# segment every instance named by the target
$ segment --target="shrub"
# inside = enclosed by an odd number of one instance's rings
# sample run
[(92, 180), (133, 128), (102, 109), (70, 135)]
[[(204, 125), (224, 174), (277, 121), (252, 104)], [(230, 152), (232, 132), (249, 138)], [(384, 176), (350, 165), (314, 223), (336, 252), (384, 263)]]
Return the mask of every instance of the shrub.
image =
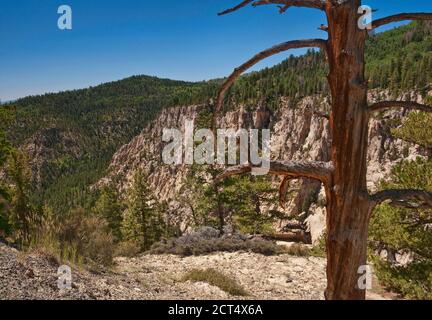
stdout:
[(115, 248), (112, 235), (108, 230), (108, 225), (106, 221), (98, 217), (86, 215), (83, 209), (78, 209), (71, 212), (69, 216), (65, 217), (58, 217), (48, 210), (45, 215), (41, 227), (33, 237), (30, 245), (30, 249), (34, 250), (38, 249), (54, 255), (60, 260), (80, 265), (85, 264), (89, 266), (107, 266), (111, 265), (113, 261), (114, 249)]
[(87, 216), (81, 208), (72, 212), (70, 217), (67, 218), (60, 228), (59, 239), (63, 250), (69, 247), (77, 251), (76, 255), (82, 257), (86, 263), (94, 263), (104, 265), (108, 265), (112, 264), (114, 250), (113, 237), (108, 231), (108, 225), (106, 221), (98, 217), (91, 216)]
[(140, 252), (140, 244), (137, 243), (132, 241), (124, 241), (119, 243), (116, 247), (115, 254), (115, 256), (128, 257), (132, 257), (137, 256)]
[(326, 257), (326, 234), (324, 233), (318, 240), (316, 244), (313, 247), (310, 252), (312, 256), (319, 257)]
[(198, 269), (194, 269), (185, 274), (181, 281), (205, 282), (211, 285), (218, 287), (222, 290), (234, 296), (247, 296), (248, 294), (244, 288), (235, 280), (214, 269), (209, 268), (204, 270)]
[(172, 254), (184, 256), (197, 255), (203, 255), (215, 252), (226, 252), (247, 251), (267, 255), (274, 255), (283, 253), (283, 250), (273, 242), (267, 240), (257, 239), (249, 239), (244, 235), (237, 233), (230, 235), (219, 237), (219, 232), (215, 229), (208, 227), (204, 227), (194, 232), (182, 236), (178, 238), (174, 238), (154, 244), (148, 252), (152, 254)]

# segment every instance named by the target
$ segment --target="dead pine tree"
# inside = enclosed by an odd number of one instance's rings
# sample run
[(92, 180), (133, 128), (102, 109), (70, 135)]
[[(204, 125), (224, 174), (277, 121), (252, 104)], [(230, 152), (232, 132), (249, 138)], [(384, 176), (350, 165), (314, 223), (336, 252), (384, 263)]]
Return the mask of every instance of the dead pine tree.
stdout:
[[(326, 189), (327, 231), (326, 247), (327, 251), (327, 288), (325, 292), (326, 299), (365, 299), (366, 290), (358, 285), (360, 266), (366, 265), (368, 226), (374, 207), (383, 202), (389, 201), (393, 205), (405, 207), (432, 207), (432, 194), (421, 190), (387, 190), (372, 194), (368, 192), (366, 182), (367, 166), (366, 159), (368, 144), (368, 132), (369, 118), (377, 111), (395, 108), (404, 108), (431, 112), (432, 108), (412, 102), (388, 101), (379, 102), (370, 106), (367, 101), (367, 82), (365, 78), (365, 43), (368, 33), (367, 29), (362, 30), (359, 26), (361, 0), (245, 0), (236, 6), (219, 14), (222, 15), (236, 11), (246, 6), (278, 5), (281, 14), (291, 7), (306, 7), (322, 11), (326, 15), (328, 25), (318, 28), (328, 33), (327, 39), (314, 39), (289, 41), (260, 52), (235, 70), (226, 80), (221, 87), (215, 104), (213, 124), (215, 129), (217, 115), (221, 109), (226, 91), (242, 73), (263, 59), (287, 50), (297, 48), (319, 48), (325, 52), (329, 66), (328, 80), (331, 97), (331, 111), (329, 115), (331, 140), (331, 162), (321, 162), (271, 161), (270, 174), (284, 176), (280, 191), (282, 198), (291, 179), (310, 178), (320, 181)], [(406, 20), (432, 20), (432, 13), (402, 13), (373, 21), (371, 26), (372, 30), (388, 23)], [(228, 168), (219, 178), (251, 172), (251, 165), (243, 165)]]

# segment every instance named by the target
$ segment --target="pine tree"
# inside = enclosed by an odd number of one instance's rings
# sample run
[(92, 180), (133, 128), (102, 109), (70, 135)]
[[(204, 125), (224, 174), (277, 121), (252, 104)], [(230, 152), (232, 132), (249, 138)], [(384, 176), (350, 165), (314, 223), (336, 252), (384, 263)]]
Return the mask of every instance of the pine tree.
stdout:
[(192, 176), (187, 180), (187, 189), (189, 192), (183, 195), (187, 203), (191, 203), (191, 209), (194, 221), (196, 226), (212, 226), (218, 229), (222, 234), (225, 226), (228, 224), (235, 229), (247, 233), (263, 233), (272, 229), (272, 225), (277, 215), (277, 211), (271, 211), (263, 212), (262, 207), (270, 207), (276, 203), (275, 189), (271, 185), (270, 181), (265, 177), (231, 177), (217, 183), (218, 184), (211, 183), (214, 179), (221, 171), (210, 166), (200, 166), (199, 171), (196, 167)]
[(119, 200), (119, 195), (116, 189), (112, 186), (107, 186), (101, 190), (101, 193), (92, 211), (96, 215), (103, 218), (107, 221), (109, 229), (111, 231), (115, 241), (117, 242), (121, 240), (121, 233), (122, 211), (122, 205)]
[[(10, 231), (10, 227), (6, 213), (6, 209), (7, 201), (10, 200), (8, 191), (5, 182), (0, 180), (0, 236), (6, 236)], [(10, 144), (7, 140), (4, 132), (0, 129), (0, 170), (4, 166), (5, 162), (10, 151)]]
[(223, 191), (227, 200), (227, 207), (232, 217), (233, 227), (245, 233), (258, 234), (268, 233), (273, 231), (273, 224), (278, 216), (278, 212), (273, 210), (268, 210), (265, 212), (261, 209), (264, 207), (268, 208), (277, 203), (276, 193), (269, 180), (268, 177), (251, 177), (244, 176), (234, 178), (231, 185), (226, 186)]
[(15, 232), (16, 231), (18, 240), (23, 244), (27, 244), (30, 240), (31, 233), (37, 225), (38, 221), (38, 216), (36, 210), (31, 201), (31, 171), (28, 163), (28, 159), (26, 155), (18, 150), (14, 150), (10, 154), (7, 165), (7, 174), (12, 184), (11, 193), (11, 210), (9, 220)]
[[(432, 210), (412, 207), (412, 209), (400, 208), (395, 208), (387, 204), (379, 206), (372, 218), (370, 228), (370, 245), (373, 251), (378, 250), (386, 250), (388, 259), (382, 260), (375, 255), (371, 255), (377, 276), (384, 284), (410, 298), (419, 299), (432, 299)], [(387, 188), (391, 187), (400, 189), (405, 188), (422, 189), (432, 192), (432, 159), (420, 159), (403, 162), (394, 168), (389, 182), (383, 182), (381, 188)], [(397, 253), (411, 254), (412, 260), (403, 266), (395, 263)]]
[(141, 250), (146, 250), (150, 248), (152, 244), (160, 240), (165, 230), (162, 216), (158, 209), (158, 205), (146, 181), (146, 177), (142, 171), (138, 170), (134, 176), (134, 182), (127, 195), (126, 208), (123, 216), (123, 220), (121, 228), (122, 234), (124, 240), (137, 243), (140, 246)]
[[(408, 297), (419, 299), (432, 299), (432, 231), (431, 227), (432, 219), (432, 210), (413, 207), (409, 209), (392, 207), (387, 204), (379, 207), (372, 217), (370, 228), (370, 245), (373, 250), (386, 250), (388, 259), (384, 260), (371, 256), (375, 263), (375, 268), (379, 279), (386, 285)], [(422, 189), (432, 192), (432, 158), (425, 159), (419, 158), (413, 161), (405, 161), (393, 168), (389, 181), (382, 181), (381, 188), (385, 189), (389, 187), (399, 189), (407, 188), (416, 189)], [(409, 114), (402, 126), (392, 131), (395, 136), (407, 141), (419, 144), (430, 149), (432, 145), (432, 128), (431, 115), (423, 112), (414, 112)], [(403, 266), (395, 264), (396, 253), (411, 253), (412, 261)], [(425, 102), (430, 104), (431, 97), (427, 97)]]
[[(8, 192), (7, 183), (2, 175), (0, 178), (0, 237), (8, 235), (11, 231), (11, 227), (8, 221), (7, 212), (7, 205), (10, 200), (10, 193)], [(10, 114), (6, 108), (0, 106), (0, 124), (3, 124), (0, 127), (0, 170), (4, 170), (5, 165), (12, 148), (11, 145), (6, 136), (6, 134), (2, 127), (9, 122)]]

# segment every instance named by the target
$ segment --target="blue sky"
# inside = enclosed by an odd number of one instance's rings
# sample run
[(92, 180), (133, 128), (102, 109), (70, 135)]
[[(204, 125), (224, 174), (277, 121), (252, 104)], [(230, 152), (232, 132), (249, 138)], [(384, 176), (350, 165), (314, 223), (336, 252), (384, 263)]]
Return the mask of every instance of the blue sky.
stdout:
[[(241, 1), (239, 0), (19, 0), (0, 0), (0, 100), (5, 101), (28, 95), (86, 87), (139, 74), (144, 74), (175, 79), (196, 81), (226, 76), (238, 65), (258, 51), (287, 40), (326, 36), (324, 32), (317, 30), (318, 25), (326, 22), (323, 13), (312, 9), (293, 8), (280, 16), (275, 7), (247, 8), (223, 17), (218, 17), (216, 13)], [(363, 3), (380, 10), (375, 14), (376, 18), (400, 12), (413, 12), (432, 11), (432, 0), (370, 0)], [(73, 30), (60, 31), (57, 27), (58, 7), (63, 4), (71, 5), (73, 12)], [(301, 50), (286, 53), (269, 59), (258, 65), (257, 69), (277, 63), (292, 53), (299, 54)]]

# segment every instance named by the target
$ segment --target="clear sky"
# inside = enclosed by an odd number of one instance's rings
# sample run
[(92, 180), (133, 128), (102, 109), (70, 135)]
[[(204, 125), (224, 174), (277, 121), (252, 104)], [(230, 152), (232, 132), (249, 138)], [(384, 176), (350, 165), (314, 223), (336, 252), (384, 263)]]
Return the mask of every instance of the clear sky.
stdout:
[[(226, 76), (238, 65), (255, 53), (280, 42), (296, 39), (326, 36), (324, 32), (317, 30), (318, 25), (325, 22), (323, 12), (311, 9), (292, 8), (281, 16), (273, 5), (257, 8), (245, 8), (228, 16), (218, 17), (215, 13), (240, 2), (240, 0), (48, 0), (0, 0), (0, 100), (5, 101), (28, 95), (86, 87), (139, 74), (194, 81)], [(367, 0), (363, 3), (380, 10), (373, 16), (377, 18), (400, 12), (413, 12), (432, 11), (432, 0)], [(57, 26), (58, 15), (57, 10), (62, 3), (71, 6), (73, 13), (73, 30), (60, 31)], [(270, 59), (258, 65), (256, 69), (277, 63), (292, 53), (299, 54), (303, 51), (292, 51)]]

